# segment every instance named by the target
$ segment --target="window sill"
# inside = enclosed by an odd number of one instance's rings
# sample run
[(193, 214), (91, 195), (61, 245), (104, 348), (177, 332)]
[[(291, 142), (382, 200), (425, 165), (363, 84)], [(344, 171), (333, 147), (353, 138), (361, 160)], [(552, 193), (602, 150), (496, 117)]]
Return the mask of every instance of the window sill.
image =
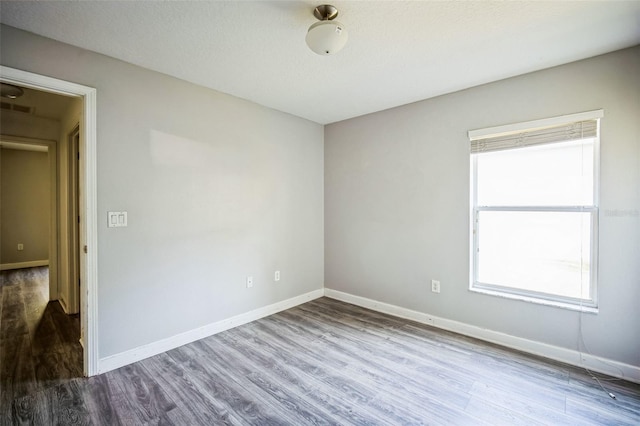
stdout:
[(468, 289), (472, 292), (499, 297), (507, 299), (517, 300), (541, 305), (570, 310), (587, 313), (598, 314), (600, 310), (596, 307), (586, 306), (582, 306), (570, 303), (558, 301), (548, 300), (527, 296), (502, 292), (494, 290), (475, 288)]

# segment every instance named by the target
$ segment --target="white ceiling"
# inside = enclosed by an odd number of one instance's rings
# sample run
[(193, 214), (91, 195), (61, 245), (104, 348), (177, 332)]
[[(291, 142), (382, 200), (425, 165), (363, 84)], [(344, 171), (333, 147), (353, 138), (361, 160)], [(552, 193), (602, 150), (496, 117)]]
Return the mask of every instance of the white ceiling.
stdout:
[(525, 1), (515, 2), (473, 1), (332, 1), (340, 13), (338, 18), (349, 32), (349, 41), (344, 50), (333, 56), (317, 56), (306, 47), (304, 39), (308, 27), (316, 21), (311, 12), (321, 1), (223, 1), (159, 2), (153, 1), (11, 2), (2, 0), (0, 22), (161, 72), (323, 124), (342, 120), (517, 75), (558, 65), (639, 44), (640, 40), (640, 1)]

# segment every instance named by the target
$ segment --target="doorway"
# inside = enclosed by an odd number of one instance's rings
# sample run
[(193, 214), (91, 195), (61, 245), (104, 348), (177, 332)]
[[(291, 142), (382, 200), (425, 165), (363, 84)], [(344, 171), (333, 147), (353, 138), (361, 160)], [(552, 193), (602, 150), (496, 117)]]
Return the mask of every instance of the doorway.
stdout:
[(79, 299), (81, 288), (81, 273), (80, 262), (81, 252), (80, 225), (83, 220), (79, 206), (83, 203), (80, 198), (82, 193), (81, 188), (79, 170), (83, 167), (81, 163), (80, 148), (80, 128), (78, 124), (70, 134), (68, 138), (68, 168), (67, 172), (68, 194), (68, 250), (68, 292), (67, 313), (74, 314), (80, 314), (81, 309)]
[[(56, 275), (63, 270), (56, 248), (61, 240), (69, 238), (56, 231), (60, 215), (57, 159), (60, 147), (56, 141), (13, 136), (0, 136), (0, 232), (2, 236), (0, 247), (0, 333), (0, 357), (4, 366), (0, 370), (0, 406), (10, 407), (18, 400), (33, 392), (43, 391), (63, 382), (83, 375), (83, 350), (80, 343), (80, 327), (78, 315), (68, 314), (62, 307), (59, 289), (68, 286), (65, 279)], [(2, 129), (24, 135), (32, 135), (53, 119), (43, 116), (18, 114), (2, 114)], [(42, 94), (29, 89), (22, 89), (25, 95), (20, 102), (13, 105), (37, 107), (44, 104), (36, 98)], [(67, 99), (46, 93), (52, 107), (64, 105)], [(54, 139), (57, 135), (50, 131), (49, 135)]]
[[(83, 346), (83, 372), (85, 376), (91, 376), (99, 373), (98, 357), (97, 312), (97, 198), (96, 177), (96, 90), (89, 87), (3, 66), (0, 66), (0, 81), (27, 88), (79, 98), (82, 100), (82, 110), (78, 135), (78, 148), (83, 154), (84, 161), (79, 164), (78, 169), (77, 189), (82, 198), (77, 204), (77, 209), (85, 220), (77, 226), (77, 235), (79, 256), (76, 269), (79, 275), (80, 291), (76, 302), (82, 315), (80, 322), (81, 342)], [(56, 255), (55, 266), (58, 266), (58, 259)], [(52, 251), (57, 254), (57, 247)], [(57, 230), (57, 225), (52, 229)]]

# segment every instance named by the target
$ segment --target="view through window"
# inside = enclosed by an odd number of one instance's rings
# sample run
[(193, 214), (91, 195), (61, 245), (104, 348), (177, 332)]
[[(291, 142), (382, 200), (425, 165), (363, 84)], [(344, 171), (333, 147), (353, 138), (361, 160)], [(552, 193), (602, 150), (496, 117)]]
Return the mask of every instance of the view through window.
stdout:
[(565, 302), (595, 307), (596, 250), (597, 246), (596, 166), (598, 150), (597, 121), (585, 123), (569, 123), (550, 129), (522, 131), (509, 135), (472, 141), (471, 167), (472, 179), (472, 273), (471, 288), (539, 299)]

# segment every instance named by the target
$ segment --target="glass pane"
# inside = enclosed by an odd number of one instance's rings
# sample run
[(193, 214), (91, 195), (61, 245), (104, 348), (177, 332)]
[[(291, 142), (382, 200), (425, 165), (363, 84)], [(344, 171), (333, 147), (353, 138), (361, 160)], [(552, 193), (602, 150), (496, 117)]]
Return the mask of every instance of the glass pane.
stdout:
[(590, 263), (591, 213), (577, 212), (510, 212), (480, 211), (478, 225), (478, 282), (568, 297), (590, 299)]
[(593, 187), (594, 139), (587, 139), (582, 141), (552, 144), (477, 154), (477, 178), (478, 192), (477, 197), (479, 206), (576, 206), (593, 204)]

